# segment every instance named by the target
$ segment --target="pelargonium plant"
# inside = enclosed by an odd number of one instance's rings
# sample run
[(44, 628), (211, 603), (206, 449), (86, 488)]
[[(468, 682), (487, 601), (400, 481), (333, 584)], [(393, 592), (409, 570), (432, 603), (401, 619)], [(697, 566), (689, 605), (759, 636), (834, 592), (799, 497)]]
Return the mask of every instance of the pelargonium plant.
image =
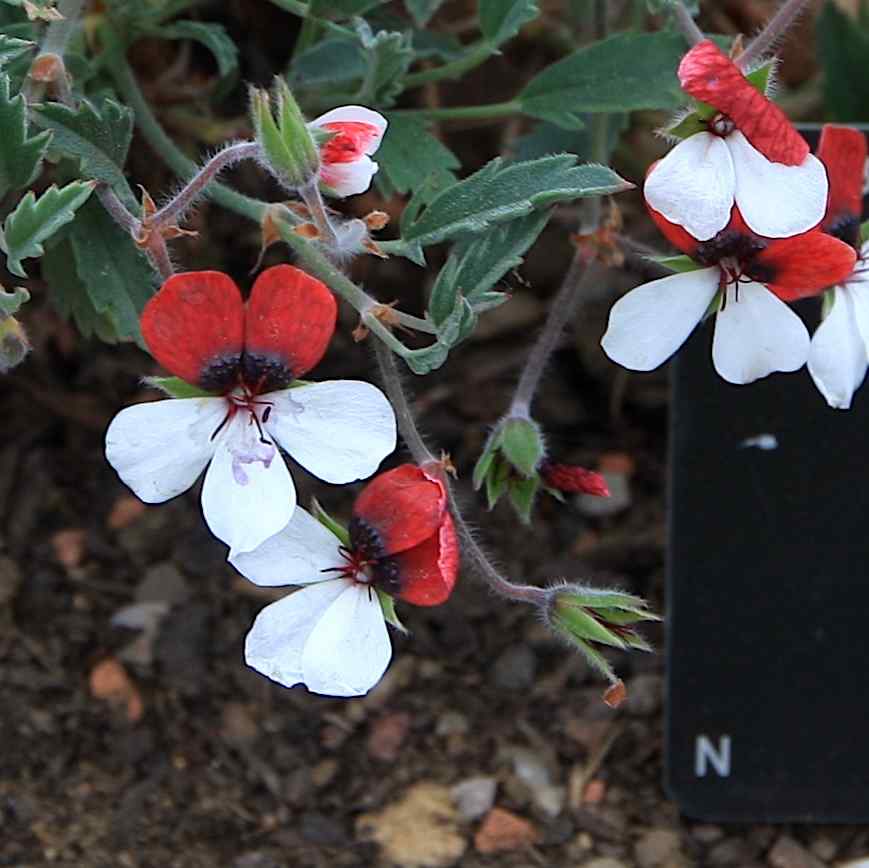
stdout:
[[(143, 383), (156, 397), (119, 409), (105, 433), (106, 458), (123, 482), (146, 503), (162, 503), (201, 483), (201, 515), (236, 570), (256, 585), (289, 590), (259, 612), (244, 642), (245, 661), (278, 684), (332, 696), (358, 696), (374, 688), (388, 667), (401, 606), (439, 606), (475, 574), (499, 598), (526, 604), (610, 683), (604, 699), (617, 705), (625, 691), (604, 648), (650, 650), (637, 625), (657, 618), (637, 595), (558, 575), (541, 585), (510, 579), (496, 567), (459, 507), (453, 462), (419, 434), (400, 367), (416, 378), (467, 360), (461, 349), (488, 311), (511, 300), (503, 284), (545, 230), (572, 250), (572, 261), (502, 419), (494, 420), (471, 479), (492, 510), (505, 495), (523, 523), (531, 523), (544, 493), (571, 511), (573, 496), (608, 497), (607, 479), (554, 450), (531, 409), (550, 356), (580, 299), (605, 292), (636, 247), (623, 225), (617, 197), (639, 185), (648, 217), (682, 255), (653, 257), (658, 266), (675, 272), (631, 290), (613, 304), (601, 348), (615, 363), (646, 372), (664, 363), (705, 319), (713, 319), (712, 362), (723, 379), (738, 384), (807, 367), (829, 407), (847, 410), (869, 367), (869, 299), (861, 218), (866, 146), (862, 133), (827, 125), (815, 155), (771, 96), (773, 49), (807, 3), (788, 0), (750, 43), (703, 34), (680, 0), (639, 2), (630, 16), (603, 3), (589, 4), (588, 40), (538, 72), (508, 101), (478, 105), (440, 105), (436, 87), (481, 66), (541, 13), (535, 0), (477, 0), (478, 38), (463, 44), (451, 36), (429, 37), (442, 12), (440, 2), (379, 3), (270, 1), (302, 24), (289, 64), (248, 85), (246, 134), (194, 163), (164, 128), (127, 57), (138, 38), (199, 40), (218, 60), (213, 98), (240, 90), (238, 51), (220, 25), (185, 17), (201, 2), (95, 3), (84, 0), (6, 0), (0, 6), (0, 195), (9, 206), (0, 235), (7, 271), (26, 285), (0, 290), (0, 372), (26, 362), (28, 300), (47, 286), (54, 305), (88, 337), (139, 344)], [(210, 231), (209, 219), (191, 223), (191, 210), (205, 199), (260, 232), (261, 251), (234, 280), (215, 261), (188, 271), (181, 238)], [(436, 125), (458, 118), (494, 124), (509, 119), (529, 129), (518, 148), (481, 166), (463, 168)], [(359, 316), (352, 336), (373, 345), (378, 371), (346, 370), (347, 379), (308, 381), (342, 324), (341, 304)], [(640, 167), (616, 154), (625, 116), (639, 109), (660, 111), (668, 152)], [(134, 126), (152, 155), (179, 177), (175, 190), (161, 198), (137, 185), (127, 162)], [(346, 486), (347, 526), (316, 504), (298, 504), (291, 469), (295, 462), (327, 483)], [(381, 259), (396, 259), (428, 293), (423, 311), (412, 312), (379, 288)], [(270, 199), (252, 198), (216, 177), (244, 160), (263, 176)], [(818, 297), (823, 317), (812, 338), (791, 301)], [(552, 215), (578, 200), (573, 233)], [(353, 279), (359, 259), (366, 258), (366, 290)], [(624, 162), (632, 183), (608, 166)]]

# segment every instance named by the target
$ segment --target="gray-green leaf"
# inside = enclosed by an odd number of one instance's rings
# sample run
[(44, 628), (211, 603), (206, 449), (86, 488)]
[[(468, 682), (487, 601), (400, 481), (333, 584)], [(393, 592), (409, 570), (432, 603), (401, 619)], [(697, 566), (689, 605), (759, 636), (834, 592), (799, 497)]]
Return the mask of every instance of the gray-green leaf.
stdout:
[(676, 69), (687, 48), (681, 35), (664, 31), (655, 33), (621, 33), (578, 50), (556, 63), (546, 68), (531, 80), (519, 96), (519, 101), (525, 113), (548, 120), (566, 128), (573, 128), (582, 123), (582, 114), (589, 112), (617, 112), (641, 109), (674, 109), (686, 101), (677, 81)]
[(30, 293), (25, 287), (16, 287), (12, 291), (8, 291), (0, 286), (0, 318), (13, 315), (18, 312), (21, 306), (30, 299)]
[(404, 4), (417, 26), (421, 28), (427, 24), (439, 7), (443, 4), (444, 0), (404, 0)]
[(493, 160), (476, 173), (443, 191), (408, 225), (403, 227), (403, 241), (431, 245), (459, 235), (483, 232), (493, 225), (521, 217), (536, 209), (585, 196), (604, 195), (624, 191), (632, 186), (609, 168), (597, 165), (577, 165), (576, 157), (564, 154), (507, 165), (499, 158)]
[(9, 63), (21, 57), (36, 45), (33, 42), (16, 38), (0, 33), (0, 68)]
[(203, 45), (212, 53), (217, 63), (219, 76), (222, 81), (231, 83), (238, 72), (238, 48), (223, 26), (217, 23), (183, 20), (166, 25), (162, 25), (154, 31), (154, 35), (170, 39), (188, 39), (196, 41)]
[(50, 138), (51, 133), (45, 132), (28, 139), (27, 130), (27, 107), (23, 96), (18, 94), (10, 98), (10, 81), (6, 75), (0, 75), (0, 148), (0, 200), (10, 191), (26, 187), (35, 179)]
[(537, 17), (540, 11), (535, 0), (480, 0), (479, 7), (480, 28), (485, 38), (494, 45), (498, 45), (512, 38), (518, 33), (522, 26)]
[(130, 209), (139, 207), (122, 171), (132, 137), (133, 119), (131, 110), (109, 99), (103, 99), (99, 105), (84, 101), (75, 109), (56, 103), (32, 106), (32, 121), (38, 126), (52, 131), (51, 153), (78, 160), (82, 173), (87, 177), (107, 182)]
[(62, 188), (52, 185), (37, 200), (33, 191), (29, 191), (21, 200), (15, 210), (6, 217), (0, 239), (0, 245), (7, 256), (7, 269), (22, 278), (27, 276), (21, 264), (22, 259), (39, 257), (44, 253), (43, 243), (60, 228), (72, 220), (76, 212), (89, 198), (95, 186), (92, 182), (74, 181)]

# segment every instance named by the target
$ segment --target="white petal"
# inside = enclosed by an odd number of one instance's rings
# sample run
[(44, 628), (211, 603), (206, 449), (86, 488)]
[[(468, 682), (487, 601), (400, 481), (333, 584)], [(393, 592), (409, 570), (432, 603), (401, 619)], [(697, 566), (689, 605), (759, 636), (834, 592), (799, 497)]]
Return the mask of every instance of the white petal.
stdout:
[(302, 670), (305, 683), (312, 692), (339, 697), (364, 695), (380, 680), (391, 658), (391, 645), (377, 594), (364, 585), (351, 585), (335, 601), (318, 621), (307, 640), (302, 656)]
[(303, 681), (302, 658), (304, 647), (312, 631), (329, 608), (350, 584), (340, 578), (311, 585), (289, 595), (261, 610), (247, 635), (245, 643), (245, 659), (248, 665), (287, 688)]
[(345, 483), (369, 477), (396, 445), (396, 423), (392, 407), (381, 391), (369, 383), (349, 380), (337, 380), (307, 385), (264, 395), (262, 399), (273, 403), (267, 426), (268, 431), (291, 456), (313, 474), (329, 483)]
[(610, 312), (608, 327), (601, 341), (602, 348), (613, 361), (633, 370), (650, 371), (665, 362), (684, 342), (702, 318), (718, 289), (720, 270), (716, 267), (671, 275), (640, 286), (628, 293), (616, 302)]
[(716, 370), (727, 381), (736, 384), (750, 383), (775, 371), (795, 371), (803, 365), (808, 357), (810, 341), (808, 333), (800, 318), (783, 302), (761, 284), (751, 282), (738, 285), (738, 302), (734, 286), (727, 287), (726, 303), (716, 317), (712, 354)]
[(847, 284), (847, 288), (850, 298), (857, 327), (868, 350), (869, 350), (869, 274), (868, 276), (849, 280)]
[(321, 181), (338, 196), (342, 198), (363, 193), (370, 187), (371, 181), (378, 168), (378, 164), (368, 156), (364, 155), (352, 162), (323, 164), (320, 174)]
[(340, 542), (335, 535), (304, 509), (297, 507), (286, 527), (251, 551), (237, 553), (230, 557), (230, 563), (249, 580), (261, 586), (303, 585), (336, 577), (324, 571), (344, 564), (338, 550)]
[(139, 404), (126, 408), (115, 416), (106, 433), (106, 457), (124, 482), (145, 503), (161, 503), (188, 489), (196, 480), (214, 453), (216, 445), (211, 439), (227, 411), (227, 402), (222, 398), (191, 398), (187, 399), (169, 399)]
[(701, 241), (712, 239), (729, 221), (734, 199), (735, 177), (731, 155), (723, 139), (708, 133), (701, 132), (679, 142), (650, 172), (645, 182), (643, 194), (649, 205), (672, 222), (684, 227), (692, 236)]
[(849, 409), (853, 394), (863, 381), (869, 361), (865, 344), (858, 328), (852, 300), (847, 289), (835, 286), (833, 306), (812, 337), (808, 363), (809, 371), (817, 387), (831, 407), (839, 409)]
[(377, 112), (362, 106), (352, 105), (334, 108), (310, 122), (309, 126), (320, 127), (326, 124), (342, 122), (361, 123), (374, 127), (378, 132), (376, 138), (369, 142), (365, 152), (372, 155), (379, 146), (388, 124), (387, 119)]
[(725, 138), (732, 156), (736, 177), (735, 200), (747, 225), (758, 234), (772, 238), (788, 237), (811, 229), (821, 221), (825, 213), (828, 190), (828, 182), (825, 167), (815, 156), (809, 154), (801, 165), (792, 166), (771, 162), (751, 145), (739, 131), (735, 131)]
[(219, 440), (216, 451), (205, 477), (202, 493), (202, 508), (205, 519), (212, 532), (231, 548), (230, 556), (256, 548), (287, 525), (295, 509), (296, 497), (293, 483), (283, 459), (275, 445), (260, 443), (257, 428), (249, 423), (249, 414), (239, 411)]

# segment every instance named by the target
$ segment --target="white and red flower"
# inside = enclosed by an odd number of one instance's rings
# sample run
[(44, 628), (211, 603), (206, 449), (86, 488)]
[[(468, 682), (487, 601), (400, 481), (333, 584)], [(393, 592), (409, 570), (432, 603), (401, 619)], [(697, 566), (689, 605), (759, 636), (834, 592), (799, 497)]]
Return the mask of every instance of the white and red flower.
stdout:
[(436, 472), (406, 464), (377, 476), (365, 486), (354, 504), (347, 545), (302, 508), (297, 509), (286, 528), (253, 551), (233, 555), (229, 561), (252, 582), (262, 586), (298, 585), (301, 589), (262, 609), (246, 638), (245, 657), (248, 665), (286, 687), (303, 682), (312, 692), (333, 696), (362, 696), (378, 682), (391, 659), (391, 647), (377, 591), (420, 606), (438, 605), (448, 599), (457, 578), (459, 556), (455, 530), (447, 505), (446, 491)]
[(146, 305), (141, 318), (142, 335), (151, 353), (169, 372), (210, 395), (145, 403), (126, 408), (113, 419), (106, 434), (106, 456), (123, 481), (146, 503), (163, 502), (190, 488), (207, 466), (202, 495), (203, 514), (210, 529), (236, 553), (251, 550), (288, 525), (296, 504), (295, 488), (279, 447), (319, 478), (332, 483), (344, 483), (368, 477), (396, 446), (395, 414), (382, 392), (368, 383), (349, 380), (295, 383), (322, 358), (335, 329), (336, 300), (323, 283), (287, 264), (265, 270), (255, 282), (246, 306), (237, 285), (223, 273), (207, 271), (173, 275)]
[(727, 382), (746, 384), (776, 371), (795, 371), (808, 360), (810, 338), (801, 320), (784, 302), (817, 294), (851, 273), (856, 258), (852, 247), (818, 229), (782, 240), (764, 238), (750, 231), (736, 208), (729, 225), (712, 239), (702, 242), (649, 207), (650, 214), (672, 244), (693, 258), (700, 268), (671, 275), (633, 289), (613, 306), (601, 345), (612, 360), (632, 370), (649, 371), (666, 361), (682, 344), (712, 307), (716, 315), (712, 352), (714, 367)]
[(649, 205), (668, 220), (684, 228), (698, 241), (709, 241), (728, 226), (735, 203), (745, 223), (754, 233), (769, 238), (782, 238), (804, 232), (818, 225), (824, 214), (827, 197), (827, 178), (822, 163), (809, 152), (808, 145), (793, 127), (783, 112), (744, 77), (738, 66), (707, 39), (688, 51), (677, 70), (682, 87), (689, 95), (715, 108), (718, 112), (705, 121), (708, 131), (695, 133), (677, 144), (648, 174), (643, 192)]
[(320, 149), (320, 181), (330, 191), (341, 198), (362, 193), (368, 189), (379, 165), (369, 157), (378, 149), (387, 126), (387, 120), (377, 112), (361, 106), (343, 106), (329, 111), (309, 123), (309, 127), (334, 134)]
[(821, 228), (856, 249), (858, 257), (853, 271), (829, 290), (825, 297), (826, 314), (812, 337), (808, 366), (812, 378), (829, 405), (838, 409), (849, 409), (854, 393), (864, 380), (869, 362), (869, 268), (866, 263), (869, 252), (869, 243), (860, 246), (860, 225), (867, 150), (864, 132), (844, 127), (824, 125), (817, 153), (828, 172), (830, 187), (829, 201)]

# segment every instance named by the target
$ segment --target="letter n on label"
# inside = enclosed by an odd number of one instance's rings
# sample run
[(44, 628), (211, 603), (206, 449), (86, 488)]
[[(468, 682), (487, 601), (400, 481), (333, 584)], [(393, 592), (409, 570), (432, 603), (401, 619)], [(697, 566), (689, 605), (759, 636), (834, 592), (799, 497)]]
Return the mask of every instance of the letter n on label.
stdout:
[(729, 735), (724, 735), (719, 738), (717, 746), (705, 735), (697, 735), (695, 742), (695, 757), (694, 768), (696, 777), (705, 777), (710, 766), (719, 777), (728, 777), (731, 769), (731, 739)]

